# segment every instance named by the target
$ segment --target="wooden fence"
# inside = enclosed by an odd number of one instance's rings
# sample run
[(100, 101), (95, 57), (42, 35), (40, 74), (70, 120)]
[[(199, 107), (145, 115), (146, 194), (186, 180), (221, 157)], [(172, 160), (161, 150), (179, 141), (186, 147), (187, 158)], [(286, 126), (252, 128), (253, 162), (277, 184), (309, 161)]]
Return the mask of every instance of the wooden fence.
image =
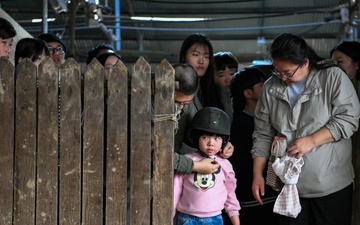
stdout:
[[(95, 60), (86, 67), (82, 76), (79, 63), (70, 58), (58, 69), (49, 57), (37, 69), (30, 60), (24, 60), (16, 69), (16, 74), (11, 63), (5, 59), (0, 59), (0, 152), (0, 224), (32, 225), (37, 224), (55, 225), (60, 224), (68, 225), (79, 224), (87, 225), (140, 224), (172, 224), (173, 166), (174, 121), (172, 116), (174, 112), (174, 70), (165, 59), (152, 71), (151, 66), (141, 57), (130, 71), (120, 62), (114, 67), (106, 83), (103, 78), (104, 68)], [(158, 118), (155, 122), (151, 118)]]

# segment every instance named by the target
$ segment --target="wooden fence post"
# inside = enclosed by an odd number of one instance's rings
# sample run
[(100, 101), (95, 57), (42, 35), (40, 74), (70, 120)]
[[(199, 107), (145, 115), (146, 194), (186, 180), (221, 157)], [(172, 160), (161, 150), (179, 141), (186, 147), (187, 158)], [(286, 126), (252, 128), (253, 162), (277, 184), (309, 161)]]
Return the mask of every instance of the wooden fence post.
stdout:
[(63, 225), (74, 224), (80, 224), (81, 220), (81, 181), (82, 141), (81, 121), (82, 117), (81, 92), (81, 75), (80, 66), (74, 59), (68, 59), (60, 68), (59, 74), (60, 78), (60, 152), (59, 185), (59, 224)]
[(13, 180), (14, 178), (13, 174), (14, 158), (14, 108), (15, 104), (14, 87), (14, 68), (10, 61), (4, 58), (0, 58), (0, 125), (0, 148), (1, 152), (0, 161), (0, 224), (12, 224), (13, 210), (13, 192), (14, 184)]
[(58, 116), (59, 111), (58, 104), (58, 70), (51, 58), (47, 58), (39, 67), (38, 73), (37, 102), (37, 137), (36, 170), (36, 224), (57, 224), (58, 212), (57, 208), (58, 202), (58, 136), (59, 129)]
[(16, 70), (16, 83), (15, 128), (15, 154), (14, 177), (14, 219), (13, 223), (16, 225), (21, 225), (25, 224), (30, 225), (35, 224), (36, 179), (36, 143), (37, 139), (36, 135), (37, 131), (37, 95), (36, 83), (37, 70), (36, 66), (28, 59), (24, 59), (23, 63), (19, 64)]
[(155, 74), (154, 113), (154, 142), (153, 165), (153, 205), (152, 209), (153, 219), (152, 224), (164, 224), (171, 225), (173, 222), (172, 216), (173, 196), (173, 168), (174, 140), (174, 128), (177, 121), (174, 115), (174, 82), (175, 80), (173, 67), (165, 59), (156, 67)]
[(120, 60), (111, 72), (107, 81), (108, 92), (107, 97), (107, 138), (106, 142), (107, 146), (106, 151), (106, 195), (105, 199), (106, 203), (106, 224), (118, 225), (127, 224), (127, 181), (128, 175), (127, 171), (128, 159), (128, 71), (125, 65)]
[(132, 68), (131, 73), (131, 91), (130, 96), (131, 100), (130, 127), (131, 131), (130, 132), (130, 224), (144, 225), (145, 224), (151, 224), (150, 215), (151, 207), (150, 203), (151, 197), (151, 118), (151, 66), (141, 57)]

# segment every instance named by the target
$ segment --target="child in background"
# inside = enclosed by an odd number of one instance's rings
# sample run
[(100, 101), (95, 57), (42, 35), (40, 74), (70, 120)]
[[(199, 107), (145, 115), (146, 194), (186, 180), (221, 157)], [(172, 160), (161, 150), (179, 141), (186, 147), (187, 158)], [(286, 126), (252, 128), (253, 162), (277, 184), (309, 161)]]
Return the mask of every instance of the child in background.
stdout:
[(197, 112), (192, 122), (191, 139), (193, 146), (199, 150), (185, 155), (195, 161), (199, 161), (205, 158), (211, 158), (215, 161), (220, 164), (219, 170), (211, 174), (194, 173), (190, 174), (176, 173), (174, 180), (174, 211), (173, 215), (177, 214), (175, 220), (177, 225), (192, 224), (223, 224), (221, 212), (224, 207), (231, 220), (233, 225), (240, 225), (239, 215), (240, 205), (235, 195), (236, 183), (235, 175), (231, 164), (228, 160), (218, 156), (218, 154), (224, 147), (229, 140), (231, 123), (229, 118), (225, 112), (215, 107), (205, 107)]
[[(236, 73), (233, 77), (231, 87), (231, 95), (233, 99), (234, 118), (231, 129), (231, 139), (235, 149), (233, 156), (229, 160), (232, 164), (236, 175), (237, 183), (236, 195), (242, 207), (240, 213), (240, 218), (243, 225), (279, 225), (279, 215), (274, 213), (273, 209), (275, 201), (279, 192), (274, 191), (270, 186), (265, 185), (265, 193), (262, 197), (263, 205), (257, 202), (252, 193), (253, 167), (253, 163), (252, 156), (250, 152), (253, 145), (252, 135), (254, 130), (254, 113), (258, 98), (263, 86), (269, 75), (264, 74), (268, 66), (260, 66), (256, 67), (248, 67)], [(224, 216), (224, 224), (229, 225), (232, 223)], [(266, 170), (264, 170), (264, 177), (266, 177)]]
[(16, 46), (15, 53), (15, 67), (25, 58), (30, 58), (33, 63), (37, 66), (39, 66), (41, 62), (45, 59), (46, 56), (50, 56), (50, 53), (46, 44), (43, 40), (36, 38), (24, 38), (20, 40), (19, 40)]
[(4, 56), (9, 59), (10, 58), (10, 54), (12, 50), (13, 39), (16, 35), (16, 31), (10, 22), (5, 19), (0, 17), (0, 57), (3, 56)]
[(238, 62), (235, 56), (230, 52), (217, 52), (214, 56), (215, 67), (216, 71), (214, 79), (215, 79), (215, 83), (224, 87), (225, 87), (229, 94), (230, 94), (230, 87), (233, 76), (237, 71), (238, 69)]

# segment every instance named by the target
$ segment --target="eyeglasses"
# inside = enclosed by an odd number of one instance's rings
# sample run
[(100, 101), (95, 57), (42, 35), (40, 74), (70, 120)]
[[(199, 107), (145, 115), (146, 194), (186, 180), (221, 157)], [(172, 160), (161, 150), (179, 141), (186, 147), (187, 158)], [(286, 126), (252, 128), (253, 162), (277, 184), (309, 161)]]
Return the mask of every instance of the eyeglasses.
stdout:
[(187, 106), (188, 105), (192, 103), (193, 101), (194, 100), (186, 101), (183, 102), (175, 100), (175, 104), (176, 104), (178, 108)]
[(281, 79), (281, 77), (290, 78), (294, 76), (294, 75), (301, 66), (301, 64), (299, 64), (297, 68), (292, 72), (282, 73), (278, 72), (274, 66), (274, 68), (271, 73), (276, 76), (280, 77)]
[(50, 54), (51, 55), (55, 54), (55, 53), (60, 55), (64, 54), (64, 50), (62, 46), (59, 46), (55, 48), (53, 47), (48, 46), (50, 47), (48, 47)]

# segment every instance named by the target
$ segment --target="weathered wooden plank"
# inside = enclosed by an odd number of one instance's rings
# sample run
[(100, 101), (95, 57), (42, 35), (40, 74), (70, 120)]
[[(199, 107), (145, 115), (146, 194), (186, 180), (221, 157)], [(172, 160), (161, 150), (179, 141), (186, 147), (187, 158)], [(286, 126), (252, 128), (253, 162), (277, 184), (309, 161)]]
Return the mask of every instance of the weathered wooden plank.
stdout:
[(127, 154), (128, 143), (127, 139), (128, 125), (128, 73), (127, 69), (123, 63), (119, 61), (114, 68), (107, 81), (108, 92), (107, 101), (107, 128), (106, 135), (107, 139), (106, 158), (106, 211), (105, 222), (109, 225), (118, 225), (127, 224)]
[(94, 61), (85, 68), (84, 81), (84, 112), (83, 145), (83, 181), (82, 224), (87, 225), (98, 224), (102, 224), (103, 218), (103, 175), (104, 135), (104, 78), (102, 65), (96, 61)]
[(36, 224), (57, 224), (58, 186), (58, 71), (57, 67), (49, 56), (39, 67), (38, 74), (38, 124), (37, 147), (37, 180), (36, 215)]
[(166, 224), (171, 225), (173, 222), (172, 214), (173, 202), (173, 165), (174, 143), (174, 126), (177, 122), (174, 113), (174, 69), (165, 59), (155, 68), (155, 82), (154, 105), (154, 137), (153, 170), (153, 199), (152, 224)]
[(131, 110), (130, 119), (131, 123), (130, 140), (130, 224), (142, 225), (151, 223), (150, 218), (151, 168), (151, 69), (149, 64), (141, 57), (132, 68), (131, 87)]
[(36, 96), (37, 92), (36, 83), (36, 67), (29, 59), (25, 59), (17, 66), (16, 73), (16, 103), (15, 132), (15, 163), (14, 168), (15, 172), (14, 181), (14, 224), (23, 225), (25, 224), (30, 225), (35, 223), (35, 205), (36, 183), (36, 127), (37, 105)]
[(0, 147), (1, 151), (0, 164), (0, 224), (12, 224), (13, 196), (13, 180), (14, 146), (14, 99), (14, 68), (10, 61), (4, 58), (0, 58), (0, 121)]
[(60, 173), (59, 184), (60, 188), (59, 193), (59, 224), (64, 225), (72, 224), (73, 225), (80, 224), (81, 218), (81, 157), (82, 153), (81, 148), (81, 140), (82, 136), (81, 129), (81, 73), (79, 64), (70, 57), (60, 68)]

